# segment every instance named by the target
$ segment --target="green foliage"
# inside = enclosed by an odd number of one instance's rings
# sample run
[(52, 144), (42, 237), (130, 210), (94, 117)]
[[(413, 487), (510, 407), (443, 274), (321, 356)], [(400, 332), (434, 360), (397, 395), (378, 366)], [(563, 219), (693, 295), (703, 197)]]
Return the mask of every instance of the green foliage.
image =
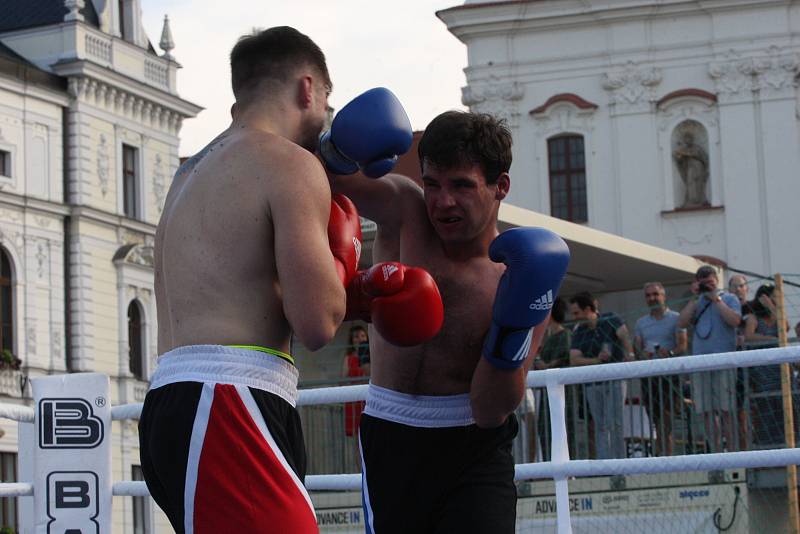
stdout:
[[(0, 353), (0, 369), (20, 369), (21, 360), (14, 355), (9, 349), (3, 349)], [(4, 534), (2, 529), (0, 529), (0, 534)]]

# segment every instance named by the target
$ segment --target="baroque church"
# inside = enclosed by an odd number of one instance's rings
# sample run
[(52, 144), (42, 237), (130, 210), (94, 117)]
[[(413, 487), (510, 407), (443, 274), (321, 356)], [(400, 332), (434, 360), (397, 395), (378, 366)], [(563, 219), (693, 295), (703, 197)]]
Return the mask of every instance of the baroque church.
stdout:
[[(111, 376), (112, 405), (143, 401), (156, 355), (156, 323), (153, 284), (153, 238), (171, 178), (178, 165), (179, 135), (183, 119), (194, 117), (202, 108), (181, 98), (176, 91), (176, 73), (180, 66), (171, 54), (174, 45), (166, 17), (157, 52), (143, 29), (140, 0), (0, 0), (0, 307), (0, 402), (30, 403), (30, 377), (74, 371), (95, 371)], [(113, 424), (114, 479), (121, 480), (141, 479), (136, 421), (124, 421)], [(146, 499), (114, 498), (115, 532), (154, 532), (157, 520)], [(16, 479), (17, 424), (4, 420), (0, 422), (0, 478), (5, 482)], [(16, 499), (0, 499), (0, 526), (18, 526)]]
[(514, 186), (506, 202), (525, 208), (683, 254), (716, 258), (728, 266), (765, 275), (799, 272), (800, 249), (795, 245), (800, 226), (796, 205), (800, 194), (800, 93), (797, 86), (800, 73), (800, 4), (787, 0), (578, 0), (538, 1), (469, 0), (436, 13), (451, 33), (468, 47), (467, 85), (462, 89), (462, 102), (472, 110), (495, 113), (507, 119), (514, 133)]

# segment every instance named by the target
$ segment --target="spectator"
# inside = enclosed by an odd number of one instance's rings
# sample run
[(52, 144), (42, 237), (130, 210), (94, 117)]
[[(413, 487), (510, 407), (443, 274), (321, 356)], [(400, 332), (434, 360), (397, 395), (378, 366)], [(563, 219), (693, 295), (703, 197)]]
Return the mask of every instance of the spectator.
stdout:
[(737, 350), (743, 350), (745, 345), (744, 338), (744, 331), (746, 319), (751, 312), (748, 300), (748, 293), (749, 289), (747, 279), (742, 275), (736, 274), (729, 277), (728, 287), (728, 291), (732, 294), (736, 296), (739, 301), (741, 309), (741, 322), (737, 329)]
[(795, 330), (796, 341), (799, 342), (800, 342), (800, 320), (795, 326), (794, 330)]
[[(353, 378), (369, 376), (369, 368), (370, 364), (368, 335), (366, 329), (360, 325), (353, 325), (349, 331), (349, 344), (343, 362), (342, 376), (348, 378)], [(362, 412), (365, 405), (364, 401), (345, 403), (345, 435), (350, 436), (357, 436)]]
[(569, 366), (570, 354), (570, 346), (571, 336), (569, 331), (564, 328), (564, 324), (567, 310), (567, 306), (564, 300), (559, 297), (554, 302), (551, 312), (550, 322), (547, 327), (545, 337), (539, 353), (534, 360), (534, 369), (539, 370)]
[[(646, 359), (663, 358), (685, 354), (687, 347), (687, 329), (678, 327), (679, 313), (669, 309), (666, 303), (666, 292), (661, 282), (649, 282), (644, 287), (645, 301), (650, 310), (649, 314), (637, 319), (634, 331), (634, 345), (640, 357)], [(672, 416), (683, 408), (683, 395), (680, 375), (669, 377), (654, 377), (642, 380), (646, 405), (657, 429), (657, 454), (662, 455), (673, 455)]]
[[(749, 428), (747, 420), (746, 398), (748, 386), (750, 382), (750, 369), (736, 368), (736, 383), (735, 387), (739, 445), (739, 450), (746, 450), (748, 441), (747, 436)], [(748, 299), (749, 288), (747, 280), (743, 275), (735, 274), (729, 278), (728, 285), (729, 292), (738, 298), (741, 308), (741, 321), (736, 330), (736, 350), (746, 350), (745, 337), (745, 328), (746, 320), (751, 311)]]
[[(761, 445), (782, 445), (785, 440), (781, 391), (781, 369), (779, 365), (753, 367), (750, 369), (751, 385), (754, 394), (751, 400), (755, 443)], [(777, 312), (773, 298), (775, 287), (771, 284), (764, 284), (759, 287), (750, 306), (752, 313), (746, 318), (745, 340), (748, 347), (753, 349), (766, 348), (774, 348), (779, 346)], [(784, 326), (788, 331), (788, 323)]]
[[(533, 365), (535, 370), (540, 370), (565, 367), (569, 367), (571, 335), (570, 331), (564, 327), (567, 310), (567, 303), (560, 297), (554, 301), (544, 340), (538, 355), (535, 357)], [(549, 407), (547, 393), (540, 388), (536, 393), (537, 433), (539, 438), (542, 459), (550, 459), (549, 427), (548, 423)], [(568, 409), (566, 414), (567, 418), (567, 428), (571, 430), (571, 410)], [(574, 433), (569, 431), (568, 436), (572, 437)], [(566, 405), (570, 405), (569, 399)]]
[[(773, 284), (764, 284), (759, 287), (753, 301), (748, 304), (752, 313), (745, 318), (745, 341), (748, 348), (773, 348), (778, 347), (779, 340), (778, 335), (777, 310), (773, 299), (775, 288)], [(784, 327), (789, 330), (788, 323)]]
[[(611, 362), (630, 361), (635, 359), (627, 328), (617, 315), (610, 313), (599, 316), (595, 302), (591, 294), (584, 292), (576, 295), (570, 300), (570, 311), (574, 320), (580, 322), (573, 332), (570, 354), (570, 365), (575, 366), (597, 365)], [(624, 458), (623, 423), (622, 411), (625, 394), (625, 384), (620, 381), (612, 381), (587, 384), (584, 390), (589, 411), (594, 423), (596, 458)]]
[[(693, 355), (699, 355), (734, 351), (736, 347), (736, 328), (741, 320), (741, 306), (736, 296), (718, 289), (718, 275), (712, 266), (702, 266), (697, 271), (690, 290), (697, 297), (690, 300), (681, 311), (679, 319), (679, 326), (686, 329), (690, 324), (694, 326), (692, 349)], [(723, 450), (721, 439), (724, 433), (725, 447), (734, 448), (730, 411), (735, 407), (735, 370), (718, 370), (713, 372), (695, 373), (692, 377), (692, 398), (696, 413), (703, 413), (706, 437), (715, 453)], [(721, 430), (719, 424), (717, 417), (721, 418)]]
[(738, 299), (743, 306), (748, 302), (748, 296), (749, 288), (747, 280), (742, 274), (734, 274), (729, 278), (728, 287), (729, 292), (738, 298)]

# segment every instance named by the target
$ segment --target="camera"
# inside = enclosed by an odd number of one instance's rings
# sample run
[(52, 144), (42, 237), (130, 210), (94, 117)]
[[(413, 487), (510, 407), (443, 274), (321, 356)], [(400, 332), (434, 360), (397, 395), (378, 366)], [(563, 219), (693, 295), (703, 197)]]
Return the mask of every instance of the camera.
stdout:
[(712, 291), (712, 287), (706, 282), (702, 282), (698, 284), (698, 292), (701, 293), (707, 293)]

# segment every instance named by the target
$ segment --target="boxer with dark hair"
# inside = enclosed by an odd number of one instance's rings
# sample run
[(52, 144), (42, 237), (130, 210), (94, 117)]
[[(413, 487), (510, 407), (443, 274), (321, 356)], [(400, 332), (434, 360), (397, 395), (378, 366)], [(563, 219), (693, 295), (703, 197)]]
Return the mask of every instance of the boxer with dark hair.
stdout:
[(276, 27), (241, 38), (230, 55), (235, 100), (231, 126), (176, 170), (156, 233), (155, 264), (159, 364), (146, 397), (139, 426), (141, 463), (147, 487), (178, 533), (261, 532), (267, 524), (275, 532), (318, 533), (314, 509), (303, 485), (307, 460), (296, 406), (298, 373), (288, 349), (291, 334), (312, 351), (331, 341), (346, 311), (345, 285), (356, 275), (359, 250), (360, 222), (354, 207), (343, 198), (333, 200), (324, 170), (312, 152), (326, 118), (331, 84), (322, 52), (308, 37), (289, 27)]
[[(565, 272), (569, 254), (564, 241), (544, 229), (516, 228), (497, 235), (498, 209), (510, 188), (511, 135), (504, 123), (488, 115), (459, 112), (442, 113), (430, 123), (419, 143), (423, 187), (404, 176), (390, 175), (374, 180), (353, 173), (360, 169), (370, 177), (381, 154), (355, 154), (358, 148), (373, 140), (380, 129), (366, 111), (373, 108), (359, 96), (335, 117), (330, 135), (324, 136), (321, 152), (330, 170), (353, 175), (333, 177), (332, 188), (351, 197), (361, 213), (378, 224), (372, 259), (378, 262), (401, 262), (427, 270), (438, 285), (444, 305), (444, 325), (432, 339), (404, 348), (386, 337), (393, 330), (373, 324), (371, 332), (371, 381), (361, 427), (363, 499), (368, 532), (389, 533), (469, 532), (474, 533), (512, 533), (515, 527), (516, 501), (511, 443), (519, 427), (513, 412), (524, 396), (526, 373), (532, 360), (528, 356), (539, 344), (552, 303)], [(413, 318), (436, 319), (422, 307), (415, 316), (396, 317), (401, 329)], [(382, 158), (381, 171), (392, 165), (388, 158)], [(325, 154), (344, 155), (330, 159)]]

